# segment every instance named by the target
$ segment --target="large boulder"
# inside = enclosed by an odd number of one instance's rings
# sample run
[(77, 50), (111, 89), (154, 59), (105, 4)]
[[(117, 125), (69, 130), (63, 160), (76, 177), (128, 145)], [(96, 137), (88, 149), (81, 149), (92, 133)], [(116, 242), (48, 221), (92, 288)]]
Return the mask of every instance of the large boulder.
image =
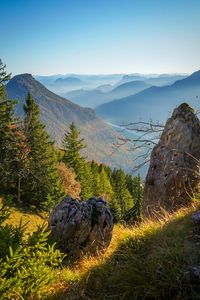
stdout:
[(200, 122), (193, 110), (188, 104), (184, 103), (173, 111), (172, 117), (168, 119), (159, 142), (154, 148), (151, 154), (150, 164), (146, 180), (144, 195), (144, 215), (155, 215), (163, 210), (163, 209), (171, 212), (182, 206), (186, 205), (190, 202), (192, 193), (199, 191), (200, 175), (199, 170), (200, 148)]
[(104, 199), (93, 197), (86, 201), (82, 202), (79, 201), (70, 197), (65, 197), (52, 211), (49, 218), (49, 228), (51, 231), (51, 236), (58, 244), (63, 251), (68, 253), (73, 256), (78, 257), (81, 253), (89, 252), (87, 253), (95, 254), (99, 251), (106, 249), (109, 245), (112, 237), (113, 223), (113, 217)]

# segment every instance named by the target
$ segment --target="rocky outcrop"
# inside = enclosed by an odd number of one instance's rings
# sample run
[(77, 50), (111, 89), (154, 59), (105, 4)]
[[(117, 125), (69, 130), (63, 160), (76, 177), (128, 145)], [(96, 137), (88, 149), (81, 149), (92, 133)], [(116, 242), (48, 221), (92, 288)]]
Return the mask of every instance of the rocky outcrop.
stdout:
[(194, 225), (199, 227), (200, 229), (200, 211), (197, 211), (193, 213), (191, 217), (192, 222), (193, 220)]
[(181, 206), (185, 205), (190, 201), (192, 193), (199, 189), (200, 176), (199, 171), (200, 147), (200, 123), (192, 108), (188, 104), (184, 103), (173, 111), (172, 117), (168, 119), (159, 142), (154, 148), (151, 154), (150, 164), (146, 180), (144, 195), (144, 215), (152, 215), (156, 214), (164, 209), (171, 212)]
[(98, 251), (105, 249), (109, 246), (112, 237), (113, 223), (113, 217), (103, 198), (91, 198), (87, 201), (81, 202), (70, 197), (65, 197), (53, 210), (49, 218), (49, 228), (51, 231), (51, 236), (58, 244), (63, 251), (66, 252), (75, 257), (79, 256), (83, 252), (88, 252), (95, 255)]

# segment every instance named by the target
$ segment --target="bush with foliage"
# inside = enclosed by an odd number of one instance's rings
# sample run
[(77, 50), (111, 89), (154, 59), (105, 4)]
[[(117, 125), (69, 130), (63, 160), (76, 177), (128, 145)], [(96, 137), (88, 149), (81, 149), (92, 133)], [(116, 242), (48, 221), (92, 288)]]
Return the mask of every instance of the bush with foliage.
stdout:
[(46, 285), (53, 280), (53, 274), (52, 270), (57, 267), (61, 266), (64, 255), (59, 250), (55, 249), (55, 244), (52, 245), (48, 244), (48, 238), (49, 232), (45, 230), (45, 226), (38, 227), (38, 229), (27, 237), (25, 235), (26, 224), (25, 226), (20, 225), (16, 227), (3, 223), (9, 216), (9, 210), (5, 205), (0, 208), (0, 299), (29, 299), (30, 297), (33, 299), (37, 299)]
[(80, 197), (80, 190), (81, 192), (80, 184), (76, 179), (76, 175), (74, 171), (68, 167), (62, 162), (61, 161), (58, 165), (58, 170), (61, 181), (65, 194), (66, 194), (74, 198), (79, 199)]

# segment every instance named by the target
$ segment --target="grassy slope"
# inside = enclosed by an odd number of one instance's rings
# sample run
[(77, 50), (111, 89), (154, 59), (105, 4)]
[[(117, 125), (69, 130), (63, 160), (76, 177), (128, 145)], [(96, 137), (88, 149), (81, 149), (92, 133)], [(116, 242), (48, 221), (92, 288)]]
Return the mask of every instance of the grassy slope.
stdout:
[[(155, 222), (149, 221), (144, 223), (137, 228), (127, 228), (123, 226), (115, 226), (112, 242), (106, 253), (102, 254), (95, 258), (84, 257), (81, 261), (65, 267), (61, 270), (55, 271), (55, 283), (47, 287), (46, 294), (46, 299), (50, 300), (73, 299), (200, 299), (200, 293), (196, 294), (196, 289), (191, 289), (187, 279), (187, 270), (189, 266), (198, 265), (200, 261), (199, 254), (199, 244), (193, 239), (193, 226), (190, 219), (190, 215), (197, 207), (180, 210), (176, 215), (168, 216), (163, 221)], [(21, 216), (25, 217), (30, 220), (29, 225), (29, 230), (35, 229), (36, 224), (41, 224), (44, 220), (38, 216), (27, 214), (23, 214), (14, 210), (11, 216), (15, 224), (20, 220)]]
[(180, 210), (176, 215), (166, 217), (164, 221), (154, 222), (149, 221), (136, 228), (126, 228), (122, 226), (115, 226), (113, 240), (107, 252), (97, 258), (83, 258), (75, 268), (66, 268), (61, 274), (61, 279), (60, 284), (53, 286), (51, 291), (53, 295), (46, 298), (55, 300), (68, 299), (200, 299), (200, 293), (196, 294), (196, 289), (190, 287), (188, 280), (187, 271), (189, 266), (197, 265), (200, 261), (199, 254), (199, 246), (193, 237), (193, 226), (190, 219), (191, 214), (195, 208), (188, 208), (190, 209)]
[(46, 220), (45, 215), (39, 215), (32, 213), (23, 212), (18, 210), (14, 208), (11, 208), (11, 213), (9, 218), (5, 223), (14, 225), (15, 226), (19, 225), (21, 221), (24, 226), (26, 223), (26, 233), (32, 232), (36, 230), (37, 228), (37, 226), (41, 226), (44, 224), (42, 223), (47, 223)]

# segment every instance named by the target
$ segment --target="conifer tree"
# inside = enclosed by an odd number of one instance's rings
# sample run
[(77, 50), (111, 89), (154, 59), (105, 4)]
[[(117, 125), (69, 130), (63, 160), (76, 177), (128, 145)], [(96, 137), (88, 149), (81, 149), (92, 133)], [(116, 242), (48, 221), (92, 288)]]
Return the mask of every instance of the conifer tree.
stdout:
[(80, 136), (80, 132), (79, 131), (73, 122), (69, 125), (69, 129), (66, 133), (63, 140), (63, 146), (64, 150), (63, 161), (67, 166), (73, 169), (76, 174), (77, 178), (81, 185), (81, 191), (80, 195), (82, 200), (86, 199), (92, 196), (93, 196), (92, 179), (92, 173), (90, 163), (86, 163), (85, 159), (81, 154), (81, 150), (85, 148), (86, 147), (84, 144), (84, 139), (79, 137)]
[(105, 170), (104, 164), (99, 167), (99, 195), (105, 198), (105, 199), (109, 201), (110, 200), (113, 198), (113, 190), (108, 176)]
[(132, 194), (135, 201), (135, 203), (137, 206), (137, 219), (140, 219), (142, 214), (142, 210), (143, 194), (144, 190), (143, 189), (143, 185), (141, 180), (140, 175), (137, 175), (133, 180), (133, 194)]
[(26, 178), (27, 178), (30, 167), (30, 161), (29, 156), (30, 150), (27, 144), (25, 135), (24, 134), (23, 126), (21, 123), (17, 125), (19, 126), (14, 126), (13, 131), (14, 134), (13, 139), (13, 147), (15, 151), (15, 158), (12, 163), (14, 171), (13, 174), (14, 183), (11, 191), (14, 197), (14, 200), (17, 200), (17, 204), (22, 204), (21, 197), (23, 198), (23, 191), (26, 190)]
[(79, 131), (73, 122), (69, 125), (69, 129), (66, 133), (63, 140), (63, 144), (64, 152), (63, 161), (66, 165), (74, 170), (77, 176), (77, 179), (81, 181), (82, 177), (83, 177), (85, 160), (82, 156), (80, 152), (81, 152), (81, 150), (85, 148), (84, 141), (84, 139), (80, 138), (79, 137), (80, 133)]
[(14, 136), (13, 127), (15, 122), (14, 115), (14, 108), (16, 101), (8, 99), (6, 91), (6, 83), (10, 78), (10, 74), (7, 74), (5, 69), (6, 67), (0, 59), (0, 187), (1, 193), (9, 190), (12, 186), (13, 176), (14, 172), (13, 165), (13, 160), (15, 160), (15, 153)]
[(127, 186), (125, 172), (124, 174), (123, 170), (119, 169), (120, 170), (114, 170), (112, 179), (114, 191), (115, 193), (115, 198), (117, 202), (117, 203), (120, 207), (121, 212), (121, 216), (123, 216), (127, 210), (128, 211), (133, 205), (133, 198), (128, 189)]
[(104, 169), (111, 183), (112, 177), (112, 172), (113, 172), (111, 168), (109, 166), (105, 165), (104, 164)]
[(91, 163), (91, 172), (92, 174), (91, 183), (93, 195), (94, 196), (98, 197), (100, 194), (100, 183), (99, 168), (98, 164), (93, 161)]
[(126, 174), (126, 181), (127, 187), (132, 196), (133, 196), (133, 189), (134, 187), (133, 178), (131, 174)]
[(141, 221), (142, 217), (142, 209), (143, 191), (143, 187), (140, 176), (138, 174), (132, 181), (132, 186), (133, 196), (135, 200), (135, 203), (133, 207), (128, 211), (127, 211), (123, 217), (123, 220), (129, 223), (133, 223)]
[(40, 111), (38, 106), (33, 99), (30, 93), (27, 96), (26, 101), (24, 107), (25, 114), (24, 123), (24, 132), (26, 140), (27, 145), (30, 150), (29, 155), (30, 164), (30, 168), (28, 173), (26, 185), (25, 201), (36, 206), (36, 207), (46, 209), (50, 207), (60, 200), (60, 198), (62, 195), (62, 191), (60, 179), (58, 173), (57, 167), (57, 163), (53, 149), (53, 144), (50, 140), (49, 136), (45, 130), (45, 125), (42, 124), (40, 120)]
[(93, 193), (92, 177), (91, 166), (89, 162), (85, 162), (83, 166), (83, 173), (80, 174), (81, 194), (80, 192), (81, 200), (85, 200), (95, 195)]
[(120, 206), (117, 202), (117, 201), (114, 196), (113, 194), (113, 198), (109, 202), (108, 204), (113, 216), (114, 223), (118, 223), (116, 222), (120, 221), (121, 215), (121, 210)]

